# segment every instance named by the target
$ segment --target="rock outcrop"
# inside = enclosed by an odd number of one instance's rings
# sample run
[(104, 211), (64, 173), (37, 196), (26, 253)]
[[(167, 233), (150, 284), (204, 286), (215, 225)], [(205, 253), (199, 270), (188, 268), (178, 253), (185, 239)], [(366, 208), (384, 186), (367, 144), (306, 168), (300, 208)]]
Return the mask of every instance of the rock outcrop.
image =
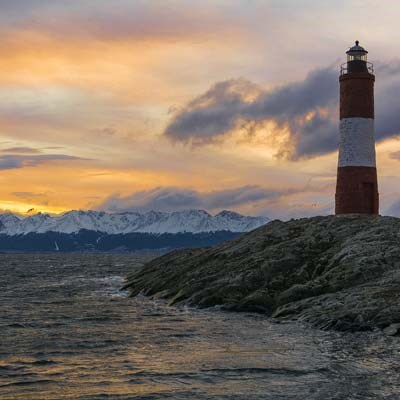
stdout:
[(394, 334), (394, 324), (400, 323), (400, 219), (389, 217), (363, 216), (329, 216), (293, 220), (286, 222), (274, 221), (236, 239), (211, 248), (182, 250), (176, 251), (155, 259), (128, 277), (126, 286), (132, 296), (142, 293), (149, 296), (169, 299), (171, 305), (180, 304), (203, 307), (221, 306), (226, 309), (238, 311), (255, 311), (265, 313), (277, 319), (294, 319), (304, 321), (322, 329), (333, 329), (343, 331), (354, 331), (391, 328), (389, 333)]

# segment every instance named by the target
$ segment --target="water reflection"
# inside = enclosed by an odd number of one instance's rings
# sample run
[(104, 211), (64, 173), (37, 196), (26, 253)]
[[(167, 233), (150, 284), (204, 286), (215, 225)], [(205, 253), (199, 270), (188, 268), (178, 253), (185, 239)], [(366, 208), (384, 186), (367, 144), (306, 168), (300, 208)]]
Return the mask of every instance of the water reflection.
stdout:
[(399, 366), (399, 340), (377, 334), (342, 334), (317, 331), (295, 324), (276, 324), (259, 315), (171, 308), (144, 298), (130, 299), (118, 290), (125, 275), (143, 260), (134, 255), (0, 255), (1, 284), (0, 291), (1, 312), (0, 317), (0, 399), (13, 399), (250, 399), (400, 399)]

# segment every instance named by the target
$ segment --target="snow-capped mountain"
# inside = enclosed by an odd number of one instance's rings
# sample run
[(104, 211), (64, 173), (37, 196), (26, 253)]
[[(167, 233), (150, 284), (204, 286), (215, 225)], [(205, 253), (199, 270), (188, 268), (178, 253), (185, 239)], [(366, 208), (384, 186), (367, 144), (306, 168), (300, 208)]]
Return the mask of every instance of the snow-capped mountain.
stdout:
[(174, 233), (196, 233), (226, 231), (235, 232), (246, 232), (254, 229), (266, 223), (269, 219), (265, 217), (248, 217), (229, 211), (222, 211), (214, 216), (202, 210), (190, 210), (167, 213), (163, 212), (151, 211), (143, 213), (135, 212), (109, 213), (98, 211), (70, 211), (63, 214), (54, 216), (40, 213), (26, 217), (21, 217), (11, 213), (0, 214), (0, 234), (5, 234), (11, 236), (32, 233), (56, 232), (70, 234), (85, 230), (100, 232), (108, 234), (149, 233), (153, 234)]

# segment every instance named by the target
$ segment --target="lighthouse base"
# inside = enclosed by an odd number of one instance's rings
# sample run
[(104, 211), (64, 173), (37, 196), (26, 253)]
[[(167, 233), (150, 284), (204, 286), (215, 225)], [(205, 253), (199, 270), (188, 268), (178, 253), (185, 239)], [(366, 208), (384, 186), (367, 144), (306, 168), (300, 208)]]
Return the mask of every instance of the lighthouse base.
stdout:
[(338, 167), (337, 182), (335, 200), (335, 214), (373, 214), (377, 215), (379, 212), (379, 197), (377, 183), (377, 172), (375, 167), (352, 166)]

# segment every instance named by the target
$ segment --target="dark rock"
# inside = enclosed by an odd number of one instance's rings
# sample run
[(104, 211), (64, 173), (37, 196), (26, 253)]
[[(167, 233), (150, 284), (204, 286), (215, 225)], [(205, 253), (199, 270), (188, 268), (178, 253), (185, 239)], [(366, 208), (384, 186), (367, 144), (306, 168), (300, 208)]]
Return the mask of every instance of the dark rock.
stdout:
[(384, 333), (389, 336), (395, 336), (400, 335), (400, 323), (394, 323), (396, 324), (392, 324), (384, 329)]
[(171, 304), (185, 304), (203, 307), (222, 306), (226, 309), (238, 311), (253, 311), (265, 313), (279, 319), (298, 319), (322, 329), (334, 329), (342, 331), (361, 331), (387, 327), (400, 321), (400, 218), (355, 215), (339, 217), (317, 217), (286, 222), (275, 221), (240, 237), (212, 248), (181, 250), (165, 255), (150, 262), (141, 269), (128, 277), (127, 286), (133, 296), (140, 293), (169, 299)]

